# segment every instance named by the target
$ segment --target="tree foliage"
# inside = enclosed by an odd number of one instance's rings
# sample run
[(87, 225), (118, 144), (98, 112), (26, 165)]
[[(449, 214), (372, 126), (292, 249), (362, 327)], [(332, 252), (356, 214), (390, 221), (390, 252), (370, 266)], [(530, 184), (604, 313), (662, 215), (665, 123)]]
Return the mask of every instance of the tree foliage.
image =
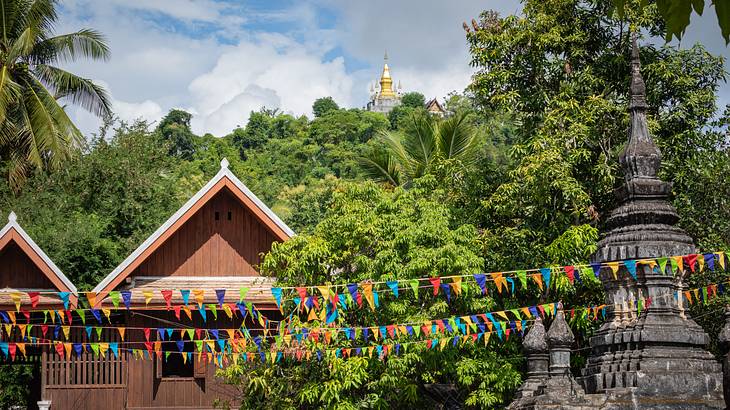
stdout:
[(312, 106), (312, 111), (315, 117), (320, 117), (328, 113), (328, 112), (338, 110), (339, 108), (338, 104), (334, 101), (333, 97), (325, 97), (319, 98), (315, 100)]
[(3, 1), (0, 10), (0, 26), (2, 33), (0, 40), (0, 142), (0, 166), (7, 172), (9, 183), (17, 191), (31, 171), (39, 168), (56, 169), (78, 149), (83, 139), (81, 134), (66, 113), (59, 100), (67, 101), (80, 106), (96, 115), (109, 116), (111, 111), (111, 104), (104, 88), (86, 79), (58, 67), (58, 63), (84, 58), (103, 60), (109, 59), (109, 50), (102, 35), (95, 30), (84, 29), (68, 34), (54, 35), (53, 28), (58, 22), (55, 0), (13, 0)]

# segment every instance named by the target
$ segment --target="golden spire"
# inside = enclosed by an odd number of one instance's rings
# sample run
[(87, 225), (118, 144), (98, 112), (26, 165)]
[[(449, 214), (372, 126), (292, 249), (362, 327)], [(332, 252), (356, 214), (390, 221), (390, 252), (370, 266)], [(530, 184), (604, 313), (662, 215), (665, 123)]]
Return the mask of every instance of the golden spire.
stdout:
[(387, 50), (384, 57), (384, 65), (380, 81), (380, 97), (395, 97), (395, 93), (392, 88), (393, 82), (390, 73), (389, 68), (387, 63), (388, 59)]

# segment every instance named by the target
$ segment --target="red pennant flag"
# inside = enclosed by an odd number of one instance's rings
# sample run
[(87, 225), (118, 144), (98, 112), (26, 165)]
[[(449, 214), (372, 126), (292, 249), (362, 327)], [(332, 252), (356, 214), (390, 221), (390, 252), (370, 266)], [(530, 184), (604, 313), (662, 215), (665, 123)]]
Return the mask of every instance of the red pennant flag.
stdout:
[(28, 295), (30, 299), (32, 307), (34, 308), (38, 305), (39, 299), (39, 292), (27, 292)]
[[(168, 311), (171, 307), (172, 291), (172, 290), (162, 290), (160, 291), (167, 305), (167, 306)], [(179, 313), (178, 315), (178, 320), (179, 318)]]
[(55, 349), (59, 355), (63, 358), (65, 353), (65, 351), (64, 347), (62, 343), (56, 343), (55, 348)]
[(387, 326), (386, 326), (388, 334), (389, 334), (391, 338), (394, 338), (395, 336), (395, 326), (393, 325), (389, 325)]
[(696, 265), (698, 255), (696, 254), (691, 254), (693, 255), (688, 255), (683, 257), (683, 261), (685, 266), (689, 266), (692, 272), (694, 273), (695, 271), (695, 263)]
[(537, 305), (537, 307), (539, 310), (542, 317), (545, 317), (545, 310), (543, 306), (541, 305)]
[(146, 349), (149, 353), (150, 357), (152, 357), (152, 343), (148, 341), (143, 343)]
[(569, 280), (571, 284), (573, 284), (575, 279), (574, 272), (574, 266), (565, 266), (564, 269)]
[(174, 312), (177, 319), (180, 320), (180, 314), (182, 306), (180, 305), (176, 305), (174, 308)]
[(144, 328), (143, 330), (146, 341), (149, 342), (150, 340), (150, 336), (151, 330), (148, 328)]
[(195, 331), (196, 339), (199, 340), (201, 339), (201, 336), (202, 330), (198, 328), (199, 329), (195, 329)]
[(433, 278), (429, 278), (429, 280), (433, 287), (433, 295), (436, 296), (437, 296), (439, 291), (441, 279), (440, 277), (431, 277)]
[(46, 336), (48, 329), (48, 325), (44, 324), (40, 326), (41, 327), (43, 338), (46, 338)]
[(73, 324), (72, 323), (72, 315), (70, 310), (66, 310), (65, 312), (68, 320), (69, 325)]
[(298, 293), (301, 299), (302, 304), (306, 299), (307, 295), (307, 289), (304, 287), (297, 287), (296, 290)]
[(9, 347), (8, 345), (10, 355), (12, 360), (14, 360), (16, 355), (17, 347), (15, 343), (9, 343)]
[(26, 319), (26, 323), (29, 324), (30, 322), (30, 312), (26, 310), (22, 311), (22, 313)]
[(426, 345), (429, 350), (432, 346), (432, 340), (430, 339), (426, 341)]

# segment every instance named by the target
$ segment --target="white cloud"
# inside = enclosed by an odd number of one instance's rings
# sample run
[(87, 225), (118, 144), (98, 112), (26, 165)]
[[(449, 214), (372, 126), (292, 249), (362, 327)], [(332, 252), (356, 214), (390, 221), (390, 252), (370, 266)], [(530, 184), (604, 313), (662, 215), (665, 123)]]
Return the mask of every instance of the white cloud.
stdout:
[(243, 40), (233, 49), (223, 53), (212, 70), (195, 78), (189, 88), (197, 115), (193, 120), (193, 127), (195, 132), (211, 132), (216, 135), (221, 135), (229, 132), (238, 125), (244, 124), (251, 110), (256, 110), (264, 105), (270, 108), (278, 108), (298, 114), (310, 114), (312, 102), (318, 97), (331, 96), (343, 106), (350, 106), (353, 80), (346, 72), (343, 59), (339, 57), (324, 62), (322, 54), (307, 49), (304, 45), (284, 35), (256, 35), (249, 40)]

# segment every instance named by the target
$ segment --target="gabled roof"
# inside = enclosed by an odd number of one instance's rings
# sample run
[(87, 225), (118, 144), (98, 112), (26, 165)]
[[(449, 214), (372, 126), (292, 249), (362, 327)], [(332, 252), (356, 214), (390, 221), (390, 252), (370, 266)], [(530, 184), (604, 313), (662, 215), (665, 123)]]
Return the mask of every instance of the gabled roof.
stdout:
[(219, 172), (174, 214), (148, 238), (128, 257), (92, 290), (103, 297), (117, 286), (148, 257), (173, 234), (211, 198), (225, 187), (248, 208), (279, 240), (284, 241), (293, 236), (294, 232), (228, 169), (229, 162), (224, 158), (221, 162), (221, 168)]
[(8, 217), (8, 222), (0, 231), (0, 250), (2, 250), (11, 242), (17, 244), (20, 248), (31, 260), (36, 266), (56, 287), (60, 291), (66, 291), (74, 294), (78, 291), (73, 284), (61, 271), (39, 246), (33, 240), (23, 229), (17, 222), (17, 218), (15, 213), (11, 212)]
[(438, 108), (439, 111), (444, 112), (445, 112), (444, 108), (442, 106), (438, 101), (436, 98), (434, 98), (425, 103), (425, 106), (427, 109), (434, 105)]

